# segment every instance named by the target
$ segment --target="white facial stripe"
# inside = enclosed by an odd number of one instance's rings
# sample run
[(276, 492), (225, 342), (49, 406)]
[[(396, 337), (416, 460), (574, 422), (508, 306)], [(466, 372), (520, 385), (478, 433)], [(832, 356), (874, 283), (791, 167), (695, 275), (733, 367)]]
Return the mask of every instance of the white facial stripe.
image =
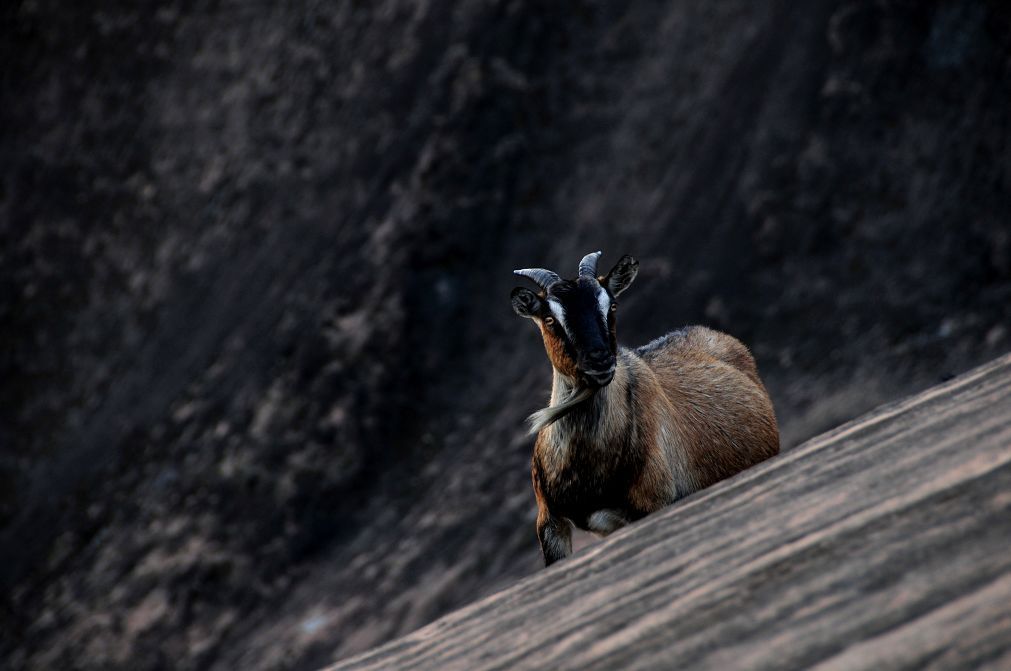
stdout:
[(565, 318), (565, 312), (560, 302), (553, 299), (548, 299), (548, 306), (555, 318), (567, 333), (569, 332)]
[(611, 299), (607, 292), (601, 287), (597, 295), (598, 304), (605, 324), (607, 323), (609, 311), (611, 306)]

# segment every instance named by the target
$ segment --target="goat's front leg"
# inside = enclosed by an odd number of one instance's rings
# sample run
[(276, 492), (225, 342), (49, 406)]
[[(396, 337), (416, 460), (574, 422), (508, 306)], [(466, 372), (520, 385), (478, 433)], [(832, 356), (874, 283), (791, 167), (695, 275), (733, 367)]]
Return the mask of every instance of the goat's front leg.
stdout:
[(540, 505), (536, 526), (545, 565), (549, 566), (553, 563), (568, 556), (571, 552), (571, 525), (567, 520), (551, 515), (546, 506)]
[(536, 523), (536, 529), (546, 567), (571, 554), (571, 526), (569, 522), (562, 518), (552, 515), (548, 508), (541, 484), (541, 473), (535, 459), (531, 471), (533, 487), (538, 508), (538, 513)]

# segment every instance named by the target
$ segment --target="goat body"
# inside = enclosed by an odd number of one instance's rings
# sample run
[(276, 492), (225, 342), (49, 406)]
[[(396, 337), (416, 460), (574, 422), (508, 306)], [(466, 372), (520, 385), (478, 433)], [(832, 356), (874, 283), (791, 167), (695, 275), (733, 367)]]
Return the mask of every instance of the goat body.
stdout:
[(511, 295), (514, 312), (537, 323), (554, 373), (551, 406), (530, 416), (537, 437), (532, 462), (532, 480), (538, 506), (537, 531), (547, 565), (571, 553), (571, 524), (603, 535), (778, 453), (779, 435), (772, 403), (759, 377), (753, 356), (741, 342), (725, 334), (698, 325), (675, 331), (634, 351), (617, 346), (616, 327), (617, 298), (630, 286), (638, 273), (638, 261), (624, 255), (606, 275), (597, 276), (598, 251), (582, 258), (577, 278), (566, 280), (550, 270), (538, 268), (513, 271), (537, 283), (540, 293), (518, 286)]
[[(532, 461), (532, 479), (538, 506), (537, 531), (547, 565), (571, 553), (571, 524), (603, 535), (779, 453), (779, 434), (771, 401), (758, 375), (754, 359), (742, 343), (726, 334), (699, 325), (676, 331), (634, 351), (619, 347), (614, 379), (589, 399), (539, 431)], [(555, 370), (551, 405), (557, 404), (572, 392), (572, 381)]]

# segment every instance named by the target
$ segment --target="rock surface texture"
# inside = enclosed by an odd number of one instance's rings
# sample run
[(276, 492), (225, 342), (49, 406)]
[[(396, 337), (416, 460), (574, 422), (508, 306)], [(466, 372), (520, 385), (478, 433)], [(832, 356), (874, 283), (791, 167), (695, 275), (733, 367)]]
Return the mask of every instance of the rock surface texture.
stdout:
[(374, 651), (331, 667), (329, 671), (378, 669), (812, 669), (1005, 669), (1011, 665), (1011, 556), (1006, 550), (1011, 526), (1011, 355), (948, 383), (849, 423), (615, 534), (593, 548)]
[(196, 0), (126, 3), (14, 0), (0, 7), (0, 657), (23, 669), (310, 669), (388, 641), (539, 569), (524, 417), (545, 403), (550, 374), (539, 338), (508, 306), (513, 267), (549, 266), (571, 274), (584, 253), (604, 249), (603, 265), (631, 252), (642, 262), (639, 278), (622, 300), (618, 328), (620, 342), (636, 346), (681, 325), (704, 322), (751, 345), (776, 406), (786, 449), (883, 403), (920, 391), (1011, 349), (1011, 60), (1011, 10), (998, 0), (847, 0), (630, 3), (394, 0), (272, 3)]

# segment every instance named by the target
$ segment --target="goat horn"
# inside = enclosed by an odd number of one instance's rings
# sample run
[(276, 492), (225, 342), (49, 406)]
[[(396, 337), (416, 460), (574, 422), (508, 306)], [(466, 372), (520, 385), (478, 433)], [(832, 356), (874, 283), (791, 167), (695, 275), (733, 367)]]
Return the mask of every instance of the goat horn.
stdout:
[(579, 264), (578, 276), (582, 277), (586, 276), (591, 277), (595, 277), (597, 273), (597, 263), (602, 251), (598, 251), (585, 255)]
[(548, 270), (539, 268), (533, 268), (531, 269), (521, 269), (512, 271), (515, 275), (527, 277), (533, 281), (543, 289), (547, 289), (553, 284), (561, 280), (558, 274)]

